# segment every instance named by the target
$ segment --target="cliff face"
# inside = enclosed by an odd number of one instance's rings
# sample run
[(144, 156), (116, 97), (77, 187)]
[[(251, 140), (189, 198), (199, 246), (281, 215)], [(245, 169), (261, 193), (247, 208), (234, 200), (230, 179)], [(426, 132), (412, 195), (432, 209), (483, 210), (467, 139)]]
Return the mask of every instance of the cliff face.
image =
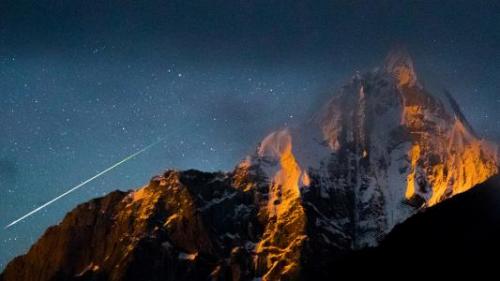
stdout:
[(421, 209), (435, 205), (484, 181), (497, 172), (497, 153), (494, 146), (478, 138), (471, 129), (456, 103), (448, 93), (431, 93), (418, 81), (411, 59), (402, 51), (389, 55), (384, 66), (364, 74), (357, 74), (308, 121), (301, 126), (277, 130), (265, 138), (254, 153), (238, 164), (234, 171), (226, 173), (205, 173), (197, 171), (169, 171), (152, 179), (147, 186), (131, 192), (116, 192), (81, 205), (67, 215), (59, 225), (49, 228), (27, 254), (13, 260), (1, 275), (0, 280), (248, 280), (256, 278), (264, 280), (285, 280), (306, 279), (316, 272), (330, 272), (331, 262), (353, 250), (377, 245), (394, 227)]

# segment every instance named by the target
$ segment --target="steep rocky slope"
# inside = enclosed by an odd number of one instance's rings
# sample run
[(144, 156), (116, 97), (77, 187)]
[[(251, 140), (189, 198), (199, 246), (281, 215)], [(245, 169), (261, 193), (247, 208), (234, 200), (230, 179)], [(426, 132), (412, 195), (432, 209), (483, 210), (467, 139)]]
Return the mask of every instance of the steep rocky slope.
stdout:
[(244, 263), (251, 261), (246, 256), (254, 247), (261, 232), (251, 194), (240, 191), (231, 185), (231, 178), (224, 174), (214, 174), (191, 171), (180, 172), (168, 171), (164, 175), (153, 178), (148, 186), (127, 193), (117, 191), (79, 206), (65, 217), (60, 225), (49, 228), (25, 256), (19, 257), (9, 264), (3, 274), (3, 280), (206, 280), (210, 275), (217, 279), (223, 279), (227, 276), (244, 276), (250, 274), (251, 266)]

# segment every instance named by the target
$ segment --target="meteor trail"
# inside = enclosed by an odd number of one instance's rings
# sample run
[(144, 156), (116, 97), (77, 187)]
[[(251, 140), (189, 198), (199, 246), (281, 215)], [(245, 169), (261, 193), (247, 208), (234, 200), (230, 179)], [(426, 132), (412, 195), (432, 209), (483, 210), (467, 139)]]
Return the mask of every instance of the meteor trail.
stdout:
[(26, 218), (36, 213), (49, 205), (71, 193), (82, 187), (97, 178), (103, 175), (124, 163), (132, 159), (154, 146), (160, 143), (164, 139), (162, 138), (155, 142), (128, 156), (122, 160), (116, 163), (88, 179), (73, 187), (65, 192), (45, 203), (19, 218), (15, 220), (3, 228), (7, 229)]

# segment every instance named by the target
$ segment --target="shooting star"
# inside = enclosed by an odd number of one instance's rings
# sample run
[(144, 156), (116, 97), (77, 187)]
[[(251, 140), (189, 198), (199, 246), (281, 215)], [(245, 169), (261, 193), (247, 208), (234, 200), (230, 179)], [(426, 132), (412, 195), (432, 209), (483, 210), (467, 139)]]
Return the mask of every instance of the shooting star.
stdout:
[(99, 177), (107, 173), (117, 167), (132, 159), (148, 150), (154, 146), (160, 143), (164, 139), (160, 139), (153, 143), (130, 155), (125, 158), (102, 171), (90, 178), (82, 182), (63, 193), (40, 206), (31, 211), (19, 218), (15, 220), (3, 228), (7, 229), (13, 226), (19, 222), (36, 213), (55, 202), (60, 199), (66, 196), (89, 183)]

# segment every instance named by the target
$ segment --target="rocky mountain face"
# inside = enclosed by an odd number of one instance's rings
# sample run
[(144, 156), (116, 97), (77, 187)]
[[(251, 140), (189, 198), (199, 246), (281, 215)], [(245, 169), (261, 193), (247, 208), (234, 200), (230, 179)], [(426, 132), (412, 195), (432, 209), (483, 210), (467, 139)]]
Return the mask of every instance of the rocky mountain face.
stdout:
[(355, 250), (377, 245), (397, 225), (419, 211), (469, 189), (497, 173), (497, 152), (495, 147), (475, 135), (450, 94), (429, 92), (417, 78), (411, 59), (404, 51), (396, 51), (389, 55), (383, 67), (363, 74), (357, 74), (307, 122), (297, 127), (277, 130), (262, 140), (255, 153), (238, 164), (234, 171), (226, 173), (205, 173), (197, 171), (168, 171), (163, 175), (154, 177), (148, 185), (135, 191), (113, 193), (81, 205), (69, 213), (59, 225), (49, 228), (27, 254), (14, 259), (0, 276), (0, 281), (21, 280), (260, 280), (291, 280), (311, 278), (316, 272), (329, 272), (332, 262)]

